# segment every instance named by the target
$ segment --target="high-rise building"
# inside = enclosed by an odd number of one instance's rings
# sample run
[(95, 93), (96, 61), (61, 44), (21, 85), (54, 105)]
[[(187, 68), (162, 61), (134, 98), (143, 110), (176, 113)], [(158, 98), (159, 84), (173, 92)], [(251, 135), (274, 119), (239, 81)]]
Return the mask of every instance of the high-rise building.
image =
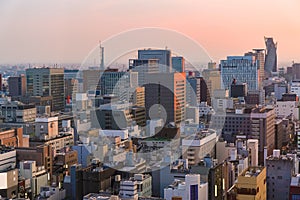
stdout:
[(267, 174), (267, 199), (273, 200), (278, 199), (289, 199), (289, 195), (290, 189), (291, 178), (293, 174), (293, 159), (289, 157), (284, 155), (280, 155), (280, 150), (273, 150), (273, 155), (269, 156), (266, 160)]
[(248, 139), (247, 142), (247, 146), (249, 154), (249, 165), (252, 166), (258, 166), (258, 150), (259, 152), (258, 145), (258, 140), (256, 139)]
[(248, 90), (258, 90), (259, 88), (259, 61), (254, 57), (256, 56), (229, 56), (228, 55), (227, 60), (221, 60), (220, 69), (221, 67), (221, 84), (223, 89), (230, 89), (231, 84), (234, 79), (235, 79), (237, 84), (243, 83), (247, 83), (248, 87)]
[(171, 72), (172, 63), (171, 56), (171, 51), (166, 49), (167, 50), (153, 49), (146, 49), (144, 50), (138, 50), (138, 59), (143, 59), (141, 60), (150, 59), (157, 59), (159, 60), (159, 64), (160, 72)]
[(131, 102), (134, 103), (132, 104), (140, 107), (145, 107), (145, 88), (143, 87), (137, 87), (135, 90), (134, 95), (133, 93), (132, 98)]
[(87, 69), (89, 70), (83, 70), (82, 74), (83, 78), (83, 91), (81, 92), (86, 92), (90, 90), (96, 91), (94, 90), (100, 90), (99, 85), (101, 74), (101, 70), (91, 69)]
[(65, 93), (66, 103), (69, 104), (70, 104), (72, 99), (74, 98), (75, 100), (75, 96), (78, 91), (78, 79), (73, 78), (71, 79), (67, 79), (63, 80), (65, 81)]
[(103, 73), (100, 79), (101, 94), (104, 95), (110, 95), (112, 94), (118, 96), (120, 100), (123, 100), (128, 102), (131, 96), (131, 90), (133, 94), (135, 90), (138, 86), (138, 73), (136, 72), (109, 72), (109, 71)]
[(175, 56), (177, 57), (172, 57), (172, 72), (185, 72), (185, 60), (184, 58), (180, 56)]
[(264, 76), (265, 58), (264, 49), (253, 49), (254, 52), (251, 52), (245, 53), (245, 56), (255, 56), (255, 59), (259, 61), (259, 65), (258, 63), (259, 69), (259, 79), (260, 83), (262, 83), (264, 79), (265, 75)]
[(208, 199), (213, 200), (220, 200), (225, 199), (226, 195), (226, 192), (231, 188), (232, 184), (230, 180), (231, 179), (230, 177), (233, 172), (232, 168), (233, 164), (229, 162), (225, 161), (209, 169), (208, 180)]
[(293, 63), (292, 67), (287, 68), (291, 70), (287, 70), (287, 74), (292, 77), (290, 78), (293, 80), (300, 80), (300, 63)]
[[(179, 123), (185, 119), (186, 90), (186, 76), (182, 73), (151, 73), (146, 76), (145, 83), (146, 81), (145, 88), (145, 102), (147, 115), (147, 119), (153, 118), (160, 119), (164, 119), (166, 123), (174, 122), (175, 124)], [(165, 111), (164, 113), (163, 108)]]
[(130, 59), (129, 62), (129, 70), (134, 72), (138, 72), (138, 82), (139, 86), (143, 86), (145, 83), (145, 78), (146, 74), (151, 73), (159, 73), (159, 59)]
[(32, 68), (26, 70), (27, 91), (27, 95), (32, 96), (42, 96), (40, 97), (48, 96), (52, 96), (53, 98), (52, 111), (62, 111), (64, 108), (65, 97), (64, 92), (64, 69), (62, 68)]
[(272, 72), (277, 72), (277, 43), (274, 42), (273, 38), (271, 38), (265, 37), (266, 50), (265, 65), (265, 71), (267, 76), (270, 76)]
[(271, 155), (273, 150), (275, 146), (275, 110), (264, 107), (262, 108), (254, 108), (244, 109), (246, 108), (238, 109), (228, 109), (226, 113), (220, 113), (217, 115), (212, 116), (212, 127), (218, 128), (222, 129), (222, 135), (224, 139), (228, 142), (234, 142), (238, 136), (243, 137), (247, 139), (257, 139), (259, 142), (258, 146), (259, 148), (259, 164), (263, 164), (264, 158), (264, 147), (267, 147), (268, 155)]
[(9, 95), (13, 97), (21, 96), (25, 96), (26, 92), (26, 79), (25, 75), (19, 75), (21, 76), (13, 77), (9, 77), (8, 79)]
[(211, 105), (210, 91), (206, 83), (207, 83), (203, 77), (201, 77), (189, 75), (187, 78), (186, 93), (186, 100), (189, 105), (195, 106), (200, 105), (201, 102), (207, 102), (208, 105)]
[(209, 64), (208, 62), (208, 69), (204, 69), (202, 72), (203, 77), (207, 85), (209, 92), (211, 95), (214, 94), (214, 91), (220, 89), (221, 89), (221, 79), (220, 70), (216, 68), (216, 63), (214, 63), (210, 62)]

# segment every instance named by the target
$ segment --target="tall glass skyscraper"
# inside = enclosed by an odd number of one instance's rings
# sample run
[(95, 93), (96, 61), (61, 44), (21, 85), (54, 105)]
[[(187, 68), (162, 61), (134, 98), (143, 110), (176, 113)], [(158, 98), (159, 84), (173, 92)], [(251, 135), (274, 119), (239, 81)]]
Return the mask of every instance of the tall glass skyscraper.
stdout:
[(247, 83), (248, 89), (249, 90), (258, 90), (259, 86), (259, 61), (254, 57), (256, 56), (229, 56), (228, 55), (227, 60), (221, 60), (220, 66), (221, 72), (221, 84), (223, 89), (227, 89), (229, 90), (233, 80), (235, 79), (238, 84), (245, 83)]

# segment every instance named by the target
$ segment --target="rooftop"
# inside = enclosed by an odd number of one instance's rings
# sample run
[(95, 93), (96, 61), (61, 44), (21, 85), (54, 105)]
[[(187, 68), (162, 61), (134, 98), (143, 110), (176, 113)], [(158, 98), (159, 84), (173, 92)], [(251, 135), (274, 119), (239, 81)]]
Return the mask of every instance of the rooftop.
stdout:
[(257, 177), (261, 172), (264, 168), (265, 167), (250, 167), (246, 169), (241, 175), (241, 176), (248, 177)]

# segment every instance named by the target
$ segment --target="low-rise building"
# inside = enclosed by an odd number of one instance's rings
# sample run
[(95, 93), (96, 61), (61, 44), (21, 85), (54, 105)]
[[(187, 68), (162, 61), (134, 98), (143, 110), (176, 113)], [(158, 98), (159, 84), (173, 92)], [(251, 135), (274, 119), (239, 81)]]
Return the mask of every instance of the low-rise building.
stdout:
[(42, 186), (40, 189), (40, 194), (38, 198), (40, 200), (61, 200), (65, 199), (66, 195), (66, 190), (64, 189), (59, 189), (58, 187)]
[(24, 104), (20, 102), (16, 101), (11, 101), (13, 102), (7, 102), (6, 104), (2, 104), (0, 107), (0, 115), (5, 118), (4, 119), (5, 122), (16, 122), (21, 123), (28, 122), (32, 122), (35, 120), (36, 116), (36, 109), (34, 104)]
[(20, 176), (25, 178), (26, 179), (30, 179), (31, 181), (31, 188), (32, 194), (31, 198), (35, 198), (36, 196), (40, 194), (40, 189), (42, 186), (46, 186), (48, 185), (48, 181), (50, 181), (50, 175), (47, 171), (44, 166), (37, 166), (37, 165), (36, 161), (21, 161), (19, 166)]
[(237, 191), (236, 198), (238, 200), (263, 199), (267, 199), (266, 186), (266, 168), (262, 167), (250, 167), (244, 171), (239, 177), (238, 175), (237, 181), (235, 185)]
[(188, 159), (189, 166), (190, 165), (195, 165), (197, 164), (208, 154), (212, 156), (214, 155), (214, 147), (216, 143), (217, 139), (217, 132), (211, 129), (207, 129), (209, 130), (202, 130), (193, 135), (187, 137), (182, 140), (182, 158), (184, 159)]
[(7, 198), (14, 198), (17, 196), (18, 188), (18, 170), (14, 167), (16, 167), (16, 152), (14, 148), (5, 146), (4, 145), (0, 145), (0, 196)]
[(185, 181), (177, 180), (175, 178), (174, 182), (164, 189), (164, 198), (167, 200), (179, 199), (179, 198), (183, 200), (204, 200), (208, 199), (208, 184), (206, 183), (200, 183), (200, 175), (198, 174), (188, 174), (186, 175), (185, 176)]

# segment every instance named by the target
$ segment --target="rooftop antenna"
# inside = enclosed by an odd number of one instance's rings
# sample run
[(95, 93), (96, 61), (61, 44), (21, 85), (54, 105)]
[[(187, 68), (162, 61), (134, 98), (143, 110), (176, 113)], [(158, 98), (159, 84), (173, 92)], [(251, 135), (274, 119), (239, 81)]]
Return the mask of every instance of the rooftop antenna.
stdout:
[(100, 70), (104, 70), (103, 71), (105, 70), (104, 65), (104, 47), (102, 47), (101, 42), (102, 41), (99, 41), (100, 55)]

